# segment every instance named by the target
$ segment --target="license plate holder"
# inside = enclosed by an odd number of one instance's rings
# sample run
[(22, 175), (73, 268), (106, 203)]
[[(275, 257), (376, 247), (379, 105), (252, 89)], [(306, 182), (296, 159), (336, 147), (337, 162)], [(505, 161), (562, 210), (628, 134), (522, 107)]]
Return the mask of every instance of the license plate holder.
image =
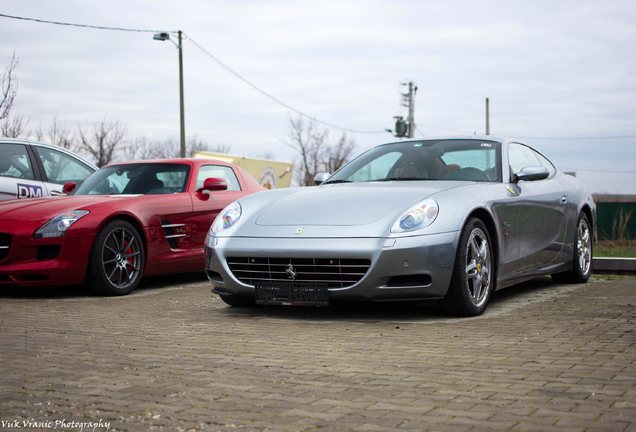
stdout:
[(305, 306), (328, 306), (328, 293), (327, 284), (305, 283), (260, 283), (255, 285), (255, 295), (257, 304), (266, 305)]

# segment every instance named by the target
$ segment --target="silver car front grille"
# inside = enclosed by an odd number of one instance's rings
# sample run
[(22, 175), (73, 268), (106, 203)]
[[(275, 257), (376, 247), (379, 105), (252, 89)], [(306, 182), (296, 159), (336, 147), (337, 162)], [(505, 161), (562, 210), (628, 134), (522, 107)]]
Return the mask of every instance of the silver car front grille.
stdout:
[(358, 282), (366, 273), (370, 266), (370, 260), (362, 259), (322, 259), (288, 258), (238, 257), (227, 257), (227, 263), (234, 276), (240, 281), (248, 285), (253, 285), (260, 283), (292, 282), (303, 283), (326, 283), (328, 288), (343, 288), (351, 286)]
[(0, 260), (6, 259), (8, 255), (10, 250), (11, 243), (12, 237), (10, 234), (6, 233), (0, 233)]

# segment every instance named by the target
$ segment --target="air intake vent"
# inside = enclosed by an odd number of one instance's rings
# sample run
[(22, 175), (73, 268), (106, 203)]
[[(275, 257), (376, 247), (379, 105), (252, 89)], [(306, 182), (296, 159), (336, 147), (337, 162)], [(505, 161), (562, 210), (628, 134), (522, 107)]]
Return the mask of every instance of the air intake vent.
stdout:
[(56, 259), (59, 255), (61, 249), (61, 245), (49, 245), (39, 246), (37, 251), (36, 260), (51, 260)]
[(8, 255), (10, 250), (11, 242), (12, 238), (10, 234), (6, 233), (0, 233), (0, 260), (6, 259)]
[(366, 273), (370, 265), (370, 260), (360, 259), (310, 259), (288, 258), (229, 257), (226, 262), (236, 278), (247, 285), (254, 285), (258, 283), (294, 282), (299, 283), (324, 283), (329, 288), (343, 288), (351, 286), (358, 282)]
[(186, 224), (173, 224), (168, 220), (161, 220), (162, 227), (167, 240), (171, 249), (179, 249), (177, 239), (181, 237), (185, 237), (187, 234), (175, 234), (174, 229), (175, 227), (182, 227)]

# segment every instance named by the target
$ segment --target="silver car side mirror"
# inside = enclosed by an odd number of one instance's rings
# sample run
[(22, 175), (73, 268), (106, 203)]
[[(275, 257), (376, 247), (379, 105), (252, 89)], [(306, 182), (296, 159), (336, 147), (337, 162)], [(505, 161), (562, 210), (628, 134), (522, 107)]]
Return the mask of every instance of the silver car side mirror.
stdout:
[(314, 181), (315, 184), (318, 185), (322, 184), (325, 181), (332, 175), (328, 173), (320, 173), (315, 176)]
[(513, 184), (521, 180), (524, 181), (530, 181), (541, 180), (545, 179), (549, 177), (549, 172), (547, 168), (540, 166), (534, 166), (530, 167), (524, 167), (520, 172), (515, 175), (513, 179)]

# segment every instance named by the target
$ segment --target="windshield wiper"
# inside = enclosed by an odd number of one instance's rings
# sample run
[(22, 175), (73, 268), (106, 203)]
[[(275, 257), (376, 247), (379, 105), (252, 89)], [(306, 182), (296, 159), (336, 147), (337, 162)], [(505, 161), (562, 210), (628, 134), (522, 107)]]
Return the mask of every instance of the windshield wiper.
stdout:
[(330, 181), (326, 181), (321, 184), (328, 184), (345, 183), (350, 183), (353, 181), (347, 180), (332, 180)]
[(430, 178), (414, 177), (391, 177), (389, 178), (388, 178), (373, 180), (370, 181), (415, 181), (434, 180)]

